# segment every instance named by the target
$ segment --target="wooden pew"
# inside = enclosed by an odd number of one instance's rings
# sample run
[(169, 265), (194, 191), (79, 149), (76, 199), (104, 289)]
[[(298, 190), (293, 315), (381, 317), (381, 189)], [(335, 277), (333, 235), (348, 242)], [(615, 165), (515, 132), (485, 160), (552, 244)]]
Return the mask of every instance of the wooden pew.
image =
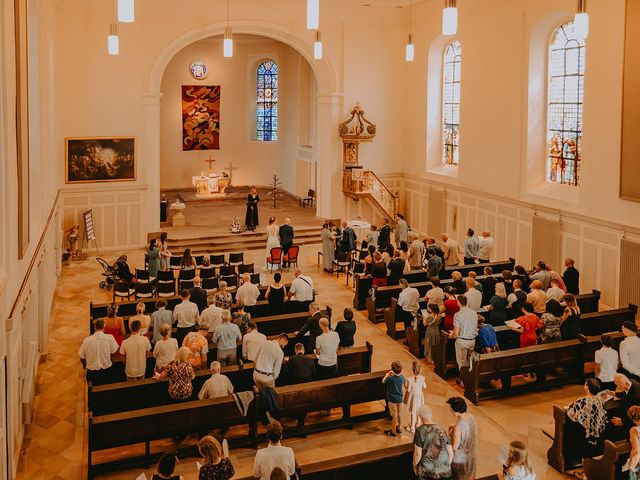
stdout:
[(626, 479), (628, 474), (622, 472), (622, 467), (628, 459), (631, 452), (631, 445), (628, 441), (616, 443), (609, 440), (605, 440), (604, 445), (604, 453), (602, 457), (598, 458), (587, 458), (583, 459), (583, 469), (588, 480), (619, 480)]
[[(95, 415), (110, 414), (164, 405), (172, 403), (167, 394), (168, 381), (164, 380), (159, 382), (152, 379), (146, 379), (135, 382), (121, 382), (97, 386), (89, 385), (88, 394), (88, 408)], [(359, 373), (367, 373), (371, 371), (371, 366), (373, 347), (368, 341), (365, 346), (338, 350), (338, 376), (344, 376)], [(236, 365), (221, 368), (221, 373), (229, 377), (236, 392), (250, 390), (254, 387), (253, 376), (254, 363), (248, 363), (241, 367)], [(205, 382), (212, 374), (211, 369), (196, 371), (196, 376), (193, 382), (193, 393), (190, 400), (196, 400), (199, 392)], [(278, 380), (281, 384), (287, 378), (282, 374)], [(314, 358), (316, 355), (307, 355)]]

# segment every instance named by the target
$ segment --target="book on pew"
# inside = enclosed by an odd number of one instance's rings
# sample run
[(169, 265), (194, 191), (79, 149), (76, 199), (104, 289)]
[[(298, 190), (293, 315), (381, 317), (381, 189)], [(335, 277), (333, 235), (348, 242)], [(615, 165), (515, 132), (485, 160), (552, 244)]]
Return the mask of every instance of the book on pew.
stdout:
[(223, 457), (225, 458), (229, 458), (229, 448), (227, 438), (223, 439), (222, 444)]
[(513, 328), (517, 329), (521, 327), (520, 326), (516, 321), (517, 320), (508, 320), (504, 322), (509, 328)]
[(145, 473), (141, 473), (135, 480), (147, 480), (147, 477)]
[(198, 461), (196, 463), (198, 473), (202, 467), (202, 464)]

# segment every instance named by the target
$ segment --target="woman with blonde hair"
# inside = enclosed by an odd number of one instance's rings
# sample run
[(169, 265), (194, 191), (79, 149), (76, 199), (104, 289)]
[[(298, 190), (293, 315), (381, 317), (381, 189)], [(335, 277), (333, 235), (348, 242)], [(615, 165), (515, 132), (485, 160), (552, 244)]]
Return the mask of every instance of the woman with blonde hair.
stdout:
[(508, 318), (508, 302), (505, 284), (501, 282), (495, 285), (495, 293), (490, 300), (490, 304), (486, 307), (490, 312), (490, 325), (502, 325)]
[(512, 441), (509, 446), (509, 449), (507, 461), (504, 467), (504, 474), (501, 480), (535, 480), (536, 476), (531, 465), (526, 447), (524, 443), (520, 441)]
[(143, 302), (139, 302), (136, 306), (136, 315), (129, 318), (130, 325), (133, 320), (138, 320), (140, 323), (140, 334), (146, 336), (148, 335), (149, 326), (151, 321), (151, 317), (144, 314), (145, 310), (145, 305)]
[(175, 357), (178, 350), (178, 344), (176, 339), (170, 337), (172, 325), (163, 323), (160, 328), (161, 340), (157, 341), (154, 346), (153, 355), (156, 359), (155, 371), (161, 373), (164, 369)]
[(107, 307), (107, 316), (105, 319), (105, 324), (104, 333), (107, 334), (113, 335), (113, 336), (120, 347), (125, 337), (126, 332), (123, 319), (117, 315), (118, 306), (115, 303)]
[(214, 302), (215, 306), (223, 309), (230, 310), (232, 303), (232, 295), (227, 290), (227, 281), (219, 281), (219, 288), (214, 295)]
[(192, 381), (195, 377), (195, 373), (192, 365), (188, 360), (191, 352), (188, 347), (182, 347), (177, 350), (174, 360), (167, 364), (162, 373), (156, 373), (153, 378), (158, 381), (167, 378), (169, 379), (168, 394), (171, 400), (176, 401), (184, 401), (189, 400), (193, 392), (193, 388)]
[(630, 407), (627, 412), (629, 419), (635, 424), (630, 430), (631, 455), (630, 453), (628, 468), (629, 466), (629, 480), (640, 480), (640, 406), (635, 405)]
[(279, 231), (280, 227), (277, 223), (276, 217), (269, 217), (269, 224), (266, 228), (267, 238), (266, 250), (265, 255), (265, 260), (271, 257), (271, 249), (281, 247), (279, 235)]
[(208, 435), (198, 441), (198, 449), (204, 460), (203, 464), (199, 471), (198, 480), (227, 480), (232, 478), (235, 473), (234, 468), (229, 458), (224, 458), (222, 446), (215, 437)]

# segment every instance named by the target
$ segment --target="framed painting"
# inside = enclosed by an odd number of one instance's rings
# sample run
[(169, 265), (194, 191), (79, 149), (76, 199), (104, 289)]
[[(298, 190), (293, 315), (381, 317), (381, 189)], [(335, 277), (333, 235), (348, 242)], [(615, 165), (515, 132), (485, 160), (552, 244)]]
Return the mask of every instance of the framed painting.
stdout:
[(65, 183), (69, 184), (78, 183), (115, 181), (132, 181), (136, 179), (135, 137), (89, 137), (87, 138), (66, 138), (66, 158), (65, 162), (66, 168)]
[(221, 86), (188, 85), (182, 87), (182, 118), (183, 132), (182, 151), (219, 150), (220, 118), (220, 102)]

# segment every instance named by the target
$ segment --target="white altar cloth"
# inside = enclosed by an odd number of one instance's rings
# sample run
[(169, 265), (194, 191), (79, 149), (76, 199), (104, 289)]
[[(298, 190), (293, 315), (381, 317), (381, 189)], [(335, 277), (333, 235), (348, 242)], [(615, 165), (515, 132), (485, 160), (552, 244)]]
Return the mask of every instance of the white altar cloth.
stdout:
[(352, 228), (356, 234), (357, 240), (361, 241), (366, 239), (366, 235), (369, 233), (371, 225), (368, 222), (360, 220), (352, 220), (348, 222), (348, 226)]
[(220, 176), (216, 173), (209, 173), (208, 175), (192, 176), (192, 183), (196, 188), (196, 196), (201, 197), (205, 197), (210, 195), (213, 193), (220, 193), (219, 182)]

